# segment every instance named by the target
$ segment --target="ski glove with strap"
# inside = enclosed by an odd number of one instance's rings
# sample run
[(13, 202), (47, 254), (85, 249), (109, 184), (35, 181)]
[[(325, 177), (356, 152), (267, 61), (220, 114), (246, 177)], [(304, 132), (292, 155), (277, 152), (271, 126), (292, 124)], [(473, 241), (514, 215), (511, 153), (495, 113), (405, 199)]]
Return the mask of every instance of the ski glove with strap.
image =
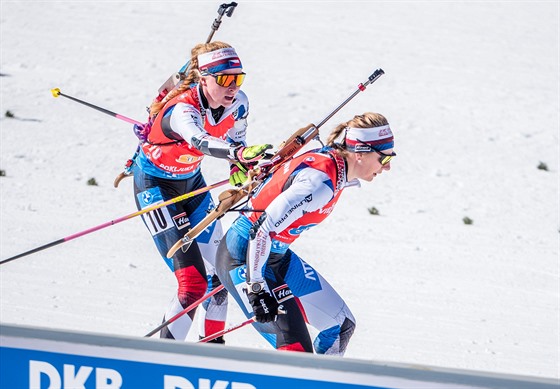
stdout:
[(229, 181), (232, 186), (241, 186), (247, 181), (248, 177), (247, 173), (249, 169), (242, 165), (240, 162), (233, 164), (230, 167), (230, 174)]
[(240, 146), (234, 150), (234, 160), (246, 166), (254, 166), (258, 161), (264, 157), (267, 150), (272, 148), (273, 146), (269, 144), (259, 144), (261, 145), (247, 146)]
[(240, 146), (234, 150), (234, 158), (236, 162), (230, 166), (230, 176), (229, 181), (232, 186), (242, 186), (247, 181), (248, 177), (247, 172), (255, 166), (259, 160), (263, 158), (267, 150), (272, 148), (273, 145), (267, 144), (258, 145), (245, 147), (246, 146)]
[(150, 123), (140, 124), (134, 124), (133, 129), (134, 133), (141, 142), (146, 142), (148, 138), (148, 136), (151, 130), (151, 123), (149, 122)]
[(262, 323), (270, 322), (275, 321), (278, 314), (279, 305), (275, 298), (269, 293), (265, 290), (260, 291), (262, 292), (256, 293), (249, 292), (247, 295), (254, 312), (256, 321)]

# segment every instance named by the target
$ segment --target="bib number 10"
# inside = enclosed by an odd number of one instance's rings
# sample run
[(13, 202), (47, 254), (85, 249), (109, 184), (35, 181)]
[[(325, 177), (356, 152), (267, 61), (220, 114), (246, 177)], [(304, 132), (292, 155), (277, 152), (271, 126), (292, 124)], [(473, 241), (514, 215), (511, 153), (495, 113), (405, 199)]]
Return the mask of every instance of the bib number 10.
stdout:
[[(150, 232), (154, 236), (170, 228), (174, 228), (174, 224), (171, 215), (166, 207), (162, 207), (143, 214), (142, 217)], [(143, 192), (138, 193), (137, 197), (142, 209), (156, 205), (164, 201), (158, 188), (150, 188)]]
[(156, 235), (174, 226), (171, 217), (166, 207), (162, 207), (142, 215), (146, 224), (152, 235)]

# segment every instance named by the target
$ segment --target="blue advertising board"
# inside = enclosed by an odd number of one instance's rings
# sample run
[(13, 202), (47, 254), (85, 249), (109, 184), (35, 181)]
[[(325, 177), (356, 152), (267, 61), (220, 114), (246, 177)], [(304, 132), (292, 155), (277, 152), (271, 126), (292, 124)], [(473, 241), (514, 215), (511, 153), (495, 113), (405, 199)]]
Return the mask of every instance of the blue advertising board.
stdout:
[(378, 363), (301, 353), (246, 349), (212, 344), (196, 344), (157, 339), (111, 336), (9, 325), (0, 325), (0, 389), (7, 389), (176, 389), (285, 389), (300, 388), (341, 389), (402, 388), (413, 389), (518, 388), (545, 389), (558, 388), (558, 380), (502, 375), (398, 364)]

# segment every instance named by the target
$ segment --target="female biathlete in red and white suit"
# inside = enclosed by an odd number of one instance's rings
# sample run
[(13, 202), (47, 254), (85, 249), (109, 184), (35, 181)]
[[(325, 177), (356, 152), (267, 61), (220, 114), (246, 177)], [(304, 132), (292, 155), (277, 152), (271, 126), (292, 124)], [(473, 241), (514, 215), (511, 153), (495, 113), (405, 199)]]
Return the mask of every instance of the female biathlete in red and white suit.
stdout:
[[(248, 103), (246, 95), (239, 89), (244, 77), (239, 59), (233, 48), (216, 46), (226, 45), (220, 42), (196, 46), (190, 63), (198, 63), (198, 68), (190, 71), (200, 71), (199, 83), (192, 85), (182, 93), (168, 101), (157, 114), (132, 170), (134, 175), (134, 191), (138, 208), (142, 209), (207, 186), (199, 168), (204, 155), (226, 159), (243, 165), (259, 159), (269, 145), (245, 147), (246, 118), (248, 113)], [(212, 274), (216, 250), (223, 233), (220, 221), (215, 222), (207, 228), (185, 252), (180, 249), (171, 259), (165, 256), (173, 244), (183, 237), (189, 227), (198, 224), (214, 206), (211, 196), (208, 192), (142, 215), (144, 222), (151, 233), (158, 250), (168, 266), (174, 272), (178, 282), (178, 288), (164, 317), (164, 321), (169, 319), (203, 296), (209, 287), (217, 287), (220, 281)], [(223, 290), (202, 305), (206, 310), (205, 319), (200, 327), (200, 336), (210, 335), (224, 328), (227, 311), (227, 291)], [(161, 331), (161, 337), (185, 340), (196, 310), (180, 317)], [(195, 50), (204, 52), (194, 57)], [(209, 270), (208, 280), (204, 259)], [(239, 180), (239, 170), (235, 176)]]
[[(355, 328), (355, 318), (342, 298), (318, 272), (288, 247), (303, 232), (320, 223), (331, 213), (344, 189), (350, 186), (359, 186), (358, 178), (370, 181), (378, 174), (390, 168), (389, 160), (395, 153), (386, 155), (382, 150), (392, 151), (393, 138), (385, 118), (378, 114), (364, 114), (356, 117), (350, 124), (372, 127), (367, 129), (357, 128), (347, 130), (347, 123), (341, 126), (346, 132), (344, 143), (335, 149), (329, 147), (305, 153), (285, 163), (264, 182), (250, 200), (247, 207), (253, 211), (241, 215), (235, 220), (220, 244), (216, 259), (216, 270), (219, 278), (247, 315), (257, 317), (255, 327), (276, 349), (343, 355)], [(312, 343), (306, 326), (306, 321), (320, 332)], [(353, 140), (358, 137), (363, 145), (353, 146)], [(335, 130), (334, 139), (341, 133)], [(378, 159), (377, 153), (384, 156)]]

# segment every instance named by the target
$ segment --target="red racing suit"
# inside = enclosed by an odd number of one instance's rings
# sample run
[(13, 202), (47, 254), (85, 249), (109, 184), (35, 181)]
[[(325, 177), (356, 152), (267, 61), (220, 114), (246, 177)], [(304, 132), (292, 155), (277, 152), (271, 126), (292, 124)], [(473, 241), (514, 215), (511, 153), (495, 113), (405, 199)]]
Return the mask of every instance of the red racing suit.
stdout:
[(262, 280), (262, 269), (266, 262), (273, 245), (283, 251), (304, 231), (322, 222), (332, 211), (346, 185), (346, 169), (344, 159), (328, 148), (326, 152), (308, 152), (287, 162), (276, 171), (271, 177), (264, 182), (250, 201), (248, 207), (258, 211), (250, 212), (245, 215), (253, 226), (250, 233), (252, 238), (249, 245), (248, 254), (248, 268), (251, 281)]
[(232, 143), (243, 144), (245, 140), (246, 120), (248, 109), (247, 98), (243, 92), (239, 91), (232, 105), (224, 110), (219, 121), (215, 121), (209, 108), (204, 108), (200, 94), (199, 87), (195, 86), (166, 103), (164, 107), (151, 126), (151, 130), (146, 141), (141, 146), (142, 152), (138, 161), (142, 169), (148, 173), (162, 178), (181, 179), (188, 178), (198, 171), (202, 160), (205, 154), (228, 159)]
[[(133, 166), (134, 186), (137, 207), (140, 210), (207, 186), (199, 167), (205, 154), (220, 158), (228, 158), (231, 151), (239, 144), (244, 144), (248, 104), (246, 95), (240, 90), (230, 106), (211, 109), (198, 84), (193, 87), (167, 102), (151, 125), (147, 140), (143, 143)], [(198, 224), (214, 206), (210, 193), (205, 193), (149, 212), (142, 217), (163, 259), (176, 276), (178, 283), (178, 289), (164, 316), (164, 321), (171, 318), (205, 294), (207, 287), (215, 288), (220, 284), (213, 269), (217, 247), (223, 234), (220, 220), (209, 226), (186, 251), (180, 250), (171, 258), (167, 258), (167, 252), (175, 242), (181, 239), (189, 226)], [(207, 311), (200, 318), (205, 320), (199, 334), (203, 336), (224, 329), (227, 310), (227, 293), (225, 289), (200, 305)], [(191, 326), (195, 309), (162, 329), (160, 336), (184, 341)]]
[[(320, 150), (308, 152), (285, 163), (258, 188), (248, 205), (252, 211), (239, 215), (221, 241), (216, 258), (216, 271), (222, 283), (237, 302), (247, 317), (254, 315), (253, 307), (246, 296), (247, 282), (264, 282), (265, 288), (282, 306), (283, 314), (277, 315), (276, 320), (268, 323), (254, 323), (255, 327), (275, 349), (312, 352), (342, 356), (354, 331), (356, 321), (343, 299), (320, 273), (291, 250), (289, 246), (304, 231), (322, 222), (332, 212), (344, 188), (360, 184), (357, 180), (347, 181), (345, 160), (332, 149), (325, 148)], [(317, 337), (312, 342), (306, 323), (318, 330)]]

